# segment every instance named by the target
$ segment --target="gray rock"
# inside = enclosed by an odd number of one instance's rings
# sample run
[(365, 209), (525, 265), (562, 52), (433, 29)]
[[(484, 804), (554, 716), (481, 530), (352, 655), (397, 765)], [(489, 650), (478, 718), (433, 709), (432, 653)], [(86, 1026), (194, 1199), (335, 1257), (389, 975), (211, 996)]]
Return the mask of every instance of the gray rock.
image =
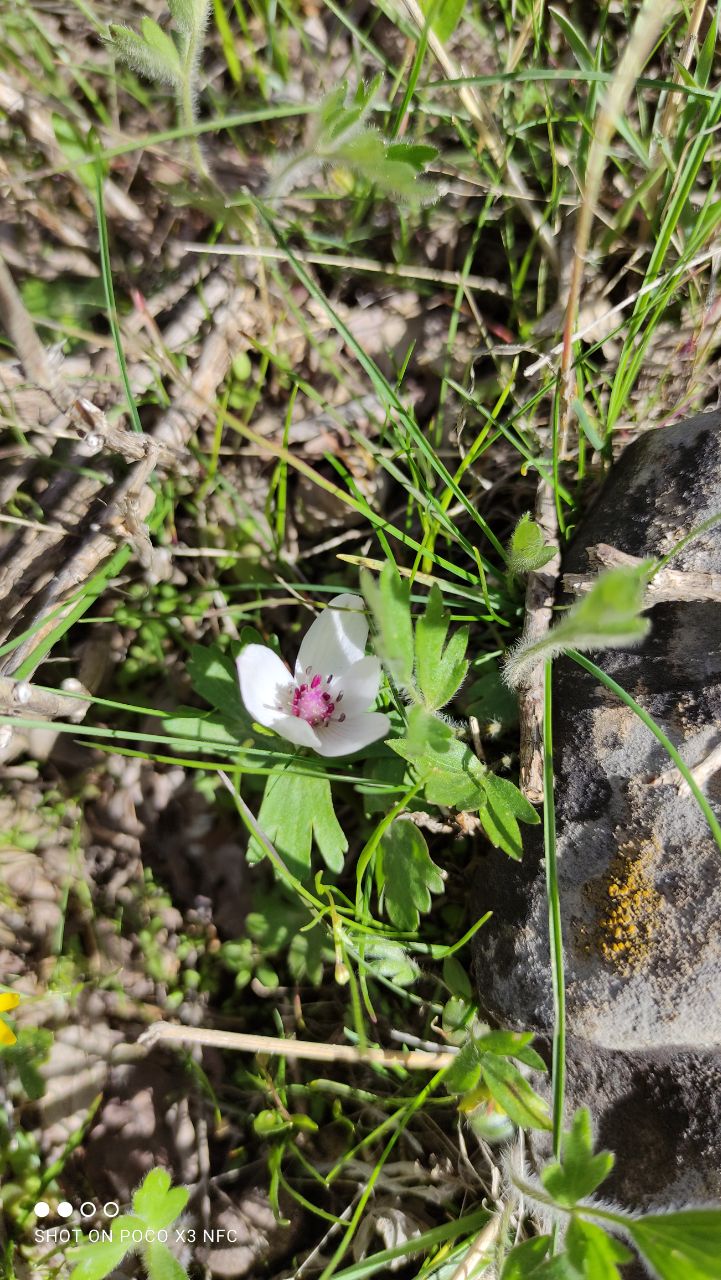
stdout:
[[(671, 765), (666, 753), (634, 713), (572, 661), (562, 658), (554, 666), (554, 730), (558, 849), (569, 1033), (569, 1111), (586, 1102), (597, 1116), (603, 1142), (619, 1154), (616, 1195), (635, 1205), (704, 1201), (721, 1194), (721, 855), (692, 796), (680, 796), (675, 782), (653, 783)], [(679, 538), (721, 509), (721, 414), (711, 413), (646, 434), (625, 450), (564, 556), (563, 572), (587, 573), (586, 548), (603, 542), (636, 556), (664, 555)], [(650, 634), (641, 647), (590, 656), (648, 710), (691, 766), (697, 764), (721, 738), (721, 604), (683, 602), (653, 607)], [(536, 828), (519, 867), (496, 852), (486, 857), (478, 901), (479, 910), (493, 909), (493, 918), (477, 935), (475, 962), (480, 1005), (494, 1022), (547, 1034), (553, 1025), (543, 844)], [(720, 524), (694, 540), (672, 561), (675, 569), (721, 572)], [(715, 812), (721, 818), (721, 788), (713, 778), (706, 789)]]

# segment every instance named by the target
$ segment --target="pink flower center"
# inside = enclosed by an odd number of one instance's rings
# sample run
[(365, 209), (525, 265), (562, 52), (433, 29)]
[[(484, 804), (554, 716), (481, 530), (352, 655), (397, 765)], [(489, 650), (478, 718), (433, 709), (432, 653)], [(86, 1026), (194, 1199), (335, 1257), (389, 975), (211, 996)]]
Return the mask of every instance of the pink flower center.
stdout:
[(313, 727), (325, 724), (331, 719), (335, 710), (335, 704), (330, 694), (324, 686), (329, 683), (332, 677), (324, 678), (317, 674), (312, 677), (309, 683), (303, 683), (296, 687), (292, 697), (291, 714), (308, 722)]

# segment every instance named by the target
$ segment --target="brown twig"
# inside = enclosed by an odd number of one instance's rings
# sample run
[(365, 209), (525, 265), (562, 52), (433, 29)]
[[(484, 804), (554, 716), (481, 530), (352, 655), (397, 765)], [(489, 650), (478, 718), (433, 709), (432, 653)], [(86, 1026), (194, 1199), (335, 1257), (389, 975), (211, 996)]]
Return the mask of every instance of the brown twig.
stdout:
[[(657, 572), (647, 585), (645, 597), (645, 608), (659, 603), (706, 600), (721, 602), (721, 573), (678, 570), (663, 568)], [(624, 567), (634, 568), (642, 564), (643, 560), (606, 544), (589, 547), (587, 552), (589, 563), (594, 567), (601, 569)], [(563, 579), (564, 590), (575, 595), (584, 594), (592, 589), (597, 580), (597, 574), (564, 574)]]
[(139, 1043), (152, 1047), (159, 1042), (173, 1042), (185, 1044), (198, 1044), (250, 1053), (275, 1055), (293, 1059), (387, 1066), (402, 1066), (406, 1068), (437, 1071), (450, 1066), (456, 1056), (453, 1050), (433, 1052), (421, 1050), (389, 1050), (356, 1046), (309, 1042), (204, 1028), (192, 1028), (160, 1021), (140, 1034)]

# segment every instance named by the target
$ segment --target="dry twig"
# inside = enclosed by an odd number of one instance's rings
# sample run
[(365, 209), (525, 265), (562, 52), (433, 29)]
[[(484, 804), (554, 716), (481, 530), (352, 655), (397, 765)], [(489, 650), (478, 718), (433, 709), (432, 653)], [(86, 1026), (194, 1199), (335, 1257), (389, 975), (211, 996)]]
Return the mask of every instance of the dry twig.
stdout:
[(350, 1045), (326, 1044), (201, 1028), (186, 1027), (161, 1021), (142, 1032), (139, 1041), (150, 1048), (159, 1042), (170, 1041), (185, 1044), (198, 1044), (258, 1054), (278, 1055), (293, 1059), (302, 1059), (325, 1062), (343, 1062), (357, 1064), (371, 1064), (389, 1067), (400, 1066), (410, 1069), (438, 1071), (451, 1065), (455, 1057), (455, 1051), (449, 1050), (432, 1053), (424, 1050), (388, 1050)]

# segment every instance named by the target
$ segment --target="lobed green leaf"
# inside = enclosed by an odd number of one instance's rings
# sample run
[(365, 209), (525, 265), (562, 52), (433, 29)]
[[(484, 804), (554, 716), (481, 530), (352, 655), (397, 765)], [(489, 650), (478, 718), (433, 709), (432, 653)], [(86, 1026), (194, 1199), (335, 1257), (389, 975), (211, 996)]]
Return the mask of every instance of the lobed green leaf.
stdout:
[(614, 1155), (608, 1150), (593, 1155), (593, 1137), (590, 1113), (585, 1107), (575, 1112), (570, 1129), (561, 1136), (561, 1159), (546, 1166), (541, 1173), (541, 1180), (549, 1195), (559, 1204), (569, 1208), (591, 1195), (606, 1178), (614, 1165)]
[(430, 857), (425, 839), (419, 828), (410, 819), (397, 819), (384, 833), (380, 846), (382, 857), (382, 873), (385, 909), (392, 923), (403, 932), (414, 932), (419, 926), (419, 913), (429, 912), (431, 905), (431, 893), (443, 893), (444, 883), (440, 871)]
[(454, 697), (468, 672), (469, 663), (465, 658), (468, 639), (468, 627), (458, 629), (446, 644), (451, 615), (444, 609), (442, 594), (438, 586), (433, 585), (425, 611), (417, 620), (415, 631), (416, 672), (419, 689), (426, 707), (430, 711), (438, 710)]

